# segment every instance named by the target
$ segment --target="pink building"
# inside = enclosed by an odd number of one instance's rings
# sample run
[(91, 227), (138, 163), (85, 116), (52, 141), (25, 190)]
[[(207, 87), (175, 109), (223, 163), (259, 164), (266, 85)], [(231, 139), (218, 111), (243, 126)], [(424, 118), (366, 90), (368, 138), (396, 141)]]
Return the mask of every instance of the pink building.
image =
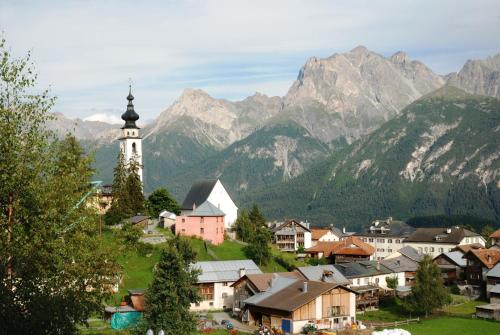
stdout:
[(222, 244), (224, 240), (224, 221), (225, 213), (208, 201), (204, 201), (199, 207), (195, 207), (192, 211), (186, 212), (176, 218), (175, 231), (176, 235), (199, 237), (204, 240), (216, 245)]

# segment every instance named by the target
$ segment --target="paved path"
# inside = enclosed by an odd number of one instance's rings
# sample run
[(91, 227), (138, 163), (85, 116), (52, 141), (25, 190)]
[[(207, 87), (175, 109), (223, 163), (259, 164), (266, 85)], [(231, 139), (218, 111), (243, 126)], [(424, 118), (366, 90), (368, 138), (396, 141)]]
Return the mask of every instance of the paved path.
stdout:
[(228, 320), (233, 324), (235, 328), (242, 332), (250, 333), (254, 333), (254, 331), (258, 328), (256, 327), (247, 325), (242, 323), (238, 320), (233, 318), (226, 312), (214, 312), (216, 313), (212, 313), (214, 321), (215, 320), (219, 325), (222, 320)]

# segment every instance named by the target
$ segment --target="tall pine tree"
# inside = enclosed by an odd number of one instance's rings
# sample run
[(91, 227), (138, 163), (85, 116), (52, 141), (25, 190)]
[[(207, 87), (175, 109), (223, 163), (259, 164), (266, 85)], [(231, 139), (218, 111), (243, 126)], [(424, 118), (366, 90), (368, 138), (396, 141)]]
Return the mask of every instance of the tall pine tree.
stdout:
[(126, 212), (128, 216), (131, 216), (144, 213), (144, 197), (142, 189), (142, 183), (140, 177), (138, 173), (139, 165), (135, 159), (132, 159), (129, 163), (127, 169), (127, 175), (125, 183), (125, 200), (123, 205)]
[(177, 236), (162, 250), (160, 259), (155, 268), (153, 280), (147, 290), (145, 295), (146, 305), (142, 323), (136, 330), (136, 334), (140, 335), (145, 334), (146, 329), (153, 329), (155, 335), (160, 329), (164, 330), (166, 335), (191, 334), (195, 329), (195, 320), (193, 315), (190, 311), (190, 307), (191, 303), (197, 303), (200, 299), (196, 284), (198, 279), (199, 271), (190, 267), (196, 260), (196, 255), (188, 241)]

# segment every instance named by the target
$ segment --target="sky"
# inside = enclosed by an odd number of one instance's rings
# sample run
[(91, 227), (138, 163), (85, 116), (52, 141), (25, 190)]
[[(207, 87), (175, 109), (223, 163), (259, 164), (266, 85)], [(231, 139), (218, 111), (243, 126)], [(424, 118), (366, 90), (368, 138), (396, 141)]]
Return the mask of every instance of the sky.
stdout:
[(30, 51), (39, 75), (39, 88), (49, 88), (58, 99), (53, 110), (69, 117), (116, 122), (125, 110), (129, 82), (132, 82), (136, 110), (143, 120), (152, 120), (176, 100), (185, 88), (200, 88), (217, 98), (240, 100), (255, 93), (283, 96), (296, 78), (301, 66), (311, 57), (324, 57), (348, 51), (361, 44), (387, 57), (402, 49), (412, 58), (423, 62), (440, 75), (459, 70), (467, 59), (484, 58), (500, 52), (500, 0), (411, 1), (405, 0), (350, 1), (320, 0), (230, 0), (142, 1), (0, 0), (0, 29), (12, 54), (20, 58)]

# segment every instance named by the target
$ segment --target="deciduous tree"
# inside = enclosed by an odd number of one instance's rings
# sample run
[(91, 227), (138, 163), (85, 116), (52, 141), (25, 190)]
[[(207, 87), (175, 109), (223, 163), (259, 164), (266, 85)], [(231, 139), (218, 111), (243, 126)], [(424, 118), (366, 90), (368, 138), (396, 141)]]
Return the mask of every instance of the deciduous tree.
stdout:
[(150, 194), (148, 198), (147, 205), (150, 215), (154, 217), (158, 217), (162, 210), (166, 210), (170, 212), (175, 213), (176, 215), (180, 214), (180, 207), (176, 200), (172, 196), (168, 190), (164, 188), (159, 188), (154, 191)]

